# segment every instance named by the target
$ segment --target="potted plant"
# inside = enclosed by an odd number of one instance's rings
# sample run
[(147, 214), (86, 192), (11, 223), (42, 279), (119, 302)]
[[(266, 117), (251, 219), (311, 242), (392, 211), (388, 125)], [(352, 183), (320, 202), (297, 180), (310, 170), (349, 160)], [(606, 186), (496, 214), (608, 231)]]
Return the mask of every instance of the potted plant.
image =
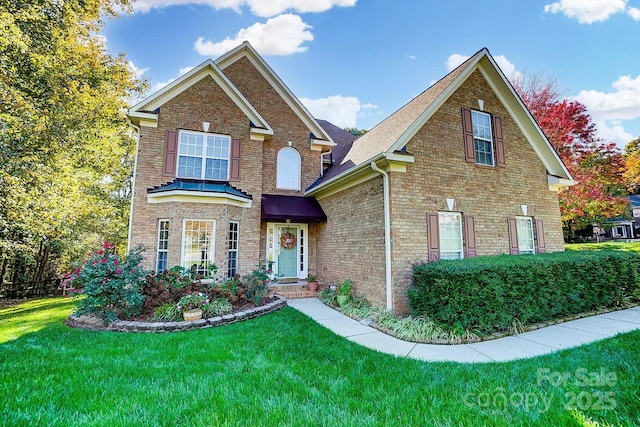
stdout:
[(351, 279), (347, 279), (337, 286), (337, 296), (336, 298), (339, 305), (341, 306), (347, 303), (350, 299), (350, 295), (353, 287), (353, 283)]
[(194, 321), (202, 318), (203, 310), (208, 306), (209, 302), (208, 296), (201, 292), (193, 292), (184, 296), (178, 301), (177, 306), (178, 310), (182, 313), (185, 321)]
[(310, 274), (307, 278), (307, 285), (309, 290), (315, 293), (318, 289), (318, 277), (319, 276)]

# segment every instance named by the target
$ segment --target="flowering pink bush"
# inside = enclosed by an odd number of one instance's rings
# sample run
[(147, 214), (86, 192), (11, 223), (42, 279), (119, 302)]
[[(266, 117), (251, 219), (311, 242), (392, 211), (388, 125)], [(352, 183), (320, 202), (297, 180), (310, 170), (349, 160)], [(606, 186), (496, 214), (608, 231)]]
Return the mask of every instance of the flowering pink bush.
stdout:
[(121, 315), (125, 317), (139, 314), (144, 300), (144, 296), (141, 291), (146, 279), (147, 273), (140, 266), (142, 259), (141, 252), (145, 249), (141, 246), (135, 247), (123, 260), (115, 251), (115, 245), (105, 241), (103, 248), (94, 253), (90, 253), (82, 266), (77, 268), (65, 278), (65, 286), (73, 289), (72, 296), (82, 293), (87, 297), (81, 300), (76, 312), (80, 314), (94, 314), (101, 317), (107, 322), (111, 322)]

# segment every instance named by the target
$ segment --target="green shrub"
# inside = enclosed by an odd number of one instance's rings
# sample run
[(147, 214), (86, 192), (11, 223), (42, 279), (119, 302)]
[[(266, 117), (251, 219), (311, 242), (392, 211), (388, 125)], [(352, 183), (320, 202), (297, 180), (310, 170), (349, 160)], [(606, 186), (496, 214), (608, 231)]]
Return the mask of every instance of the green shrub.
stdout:
[(246, 295), (247, 299), (253, 302), (256, 306), (260, 305), (260, 300), (268, 293), (269, 284), (277, 280), (273, 272), (264, 265), (260, 265), (251, 272), (243, 276), (243, 283), (246, 288)]
[(87, 297), (81, 300), (76, 311), (79, 314), (93, 314), (99, 316), (107, 323), (114, 321), (119, 317), (127, 317), (140, 314), (144, 300), (142, 289), (145, 283), (147, 272), (141, 268), (143, 246), (139, 246), (130, 251), (128, 255), (123, 259), (116, 253), (114, 244), (105, 241), (103, 249), (89, 255), (83, 266), (79, 267), (67, 279), (70, 285), (77, 289), (82, 289), (82, 293)]
[(161, 305), (154, 310), (152, 320), (157, 321), (164, 322), (177, 321), (182, 320), (183, 316), (181, 311), (180, 311), (175, 303), (169, 303)]
[(203, 317), (206, 318), (223, 315), (228, 313), (233, 310), (231, 303), (227, 300), (223, 298), (213, 298), (205, 308), (203, 312)]
[(474, 330), (484, 333), (511, 329), (526, 325), (607, 307), (623, 306), (632, 301), (640, 301), (640, 255), (617, 251), (586, 252), (571, 252), (516, 256), (505, 255), (473, 258), (459, 261), (441, 261), (413, 266), (413, 284), (408, 291), (408, 301), (414, 315), (426, 316), (447, 327)]

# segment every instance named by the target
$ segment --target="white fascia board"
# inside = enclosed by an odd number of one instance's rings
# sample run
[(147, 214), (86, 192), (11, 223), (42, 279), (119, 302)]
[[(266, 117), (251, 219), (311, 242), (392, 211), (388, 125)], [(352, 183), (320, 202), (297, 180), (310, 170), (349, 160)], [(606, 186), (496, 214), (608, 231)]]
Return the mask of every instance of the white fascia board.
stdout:
[(209, 204), (222, 204), (248, 208), (252, 207), (252, 201), (241, 197), (224, 193), (199, 192), (195, 191), (174, 190), (165, 192), (147, 194), (147, 199), (148, 203), (153, 204), (172, 202), (185, 202)]

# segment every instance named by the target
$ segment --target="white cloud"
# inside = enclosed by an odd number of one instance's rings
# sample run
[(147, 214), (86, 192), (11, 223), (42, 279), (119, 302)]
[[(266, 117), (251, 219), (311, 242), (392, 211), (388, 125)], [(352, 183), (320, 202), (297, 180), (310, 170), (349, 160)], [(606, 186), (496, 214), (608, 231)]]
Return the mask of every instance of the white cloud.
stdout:
[(314, 99), (306, 98), (300, 98), (301, 101), (314, 117), (326, 120), (341, 128), (352, 127), (356, 127), (356, 120), (358, 116), (362, 116), (367, 114), (367, 110), (377, 109), (377, 105), (369, 103), (361, 103), (357, 97), (336, 95), (325, 98)]
[(598, 137), (602, 138), (604, 142), (615, 142), (618, 147), (622, 149), (635, 137), (629, 133), (625, 131), (619, 121), (595, 121)]
[(633, 79), (629, 76), (622, 76), (612, 84), (615, 91), (608, 93), (599, 92), (594, 90), (581, 90), (576, 97), (577, 100), (588, 108), (589, 112), (595, 121), (602, 120), (619, 120), (640, 118), (640, 76)]
[(355, 6), (357, 0), (246, 0), (253, 14), (263, 17), (268, 17), (277, 15), (289, 10), (293, 10), (298, 13), (317, 12), (324, 12), (335, 6), (342, 7), (348, 7)]
[(201, 37), (194, 43), (194, 49), (203, 56), (218, 56), (236, 47), (244, 41), (249, 41), (258, 52), (265, 55), (287, 55), (306, 51), (307, 47), (301, 45), (306, 41), (310, 41), (314, 38), (313, 34), (309, 31), (312, 27), (302, 21), (299, 16), (291, 14), (284, 14), (267, 20), (265, 24), (257, 23), (245, 29), (241, 29), (234, 38), (227, 38), (219, 42), (208, 41)]
[(128, 61), (128, 65), (130, 69), (133, 73), (136, 78), (140, 79), (150, 68), (138, 68), (132, 61)]
[(630, 17), (636, 21), (640, 21), (640, 9), (632, 7), (630, 8), (629, 8), (627, 12)]
[[(520, 77), (522, 77), (522, 74), (516, 70), (515, 65), (511, 62), (503, 55), (493, 56), (495, 61), (502, 71), (507, 78), (511, 81)], [(471, 57), (457, 53), (449, 56), (446, 62), (446, 67), (449, 72), (453, 70)]]
[(174, 81), (179, 77), (196, 67), (190, 66), (186, 66), (188, 67), (181, 67), (178, 72), (178, 75), (167, 80), (168, 81), (161, 82), (157, 82), (152, 85), (149, 91), (150, 94), (152, 94), (163, 88)]
[(573, 19), (577, 19), (580, 24), (590, 24), (594, 22), (603, 21), (607, 20), (612, 15), (624, 11), (628, 0), (559, 0), (561, 1), (546, 5), (543, 10), (548, 13), (562, 13), (566, 16)]
[(593, 90), (581, 90), (574, 99), (586, 106), (588, 112), (597, 126), (599, 136), (606, 141), (614, 141), (622, 147), (635, 137), (625, 131), (621, 123), (624, 120), (633, 120), (637, 122), (640, 117), (640, 74), (638, 77), (622, 76), (612, 84), (614, 91), (606, 93)]
[(354, 6), (358, 0), (247, 0), (137, 0), (133, 5), (135, 11), (148, 12), (154, 8), (158, 9), (167, 7), (194, 4), (206, 5), (218, 9), (231, 9), (240, 12), (243, 6), (247, 6), (251, 10), (252, 14), (262, 17), (269, 17), (278, 15), (288, 10), (292, 10), (299, 13), (318, 12), (323, 12), (328, 10), (335, 6), (340, 7), (347, 7)]

